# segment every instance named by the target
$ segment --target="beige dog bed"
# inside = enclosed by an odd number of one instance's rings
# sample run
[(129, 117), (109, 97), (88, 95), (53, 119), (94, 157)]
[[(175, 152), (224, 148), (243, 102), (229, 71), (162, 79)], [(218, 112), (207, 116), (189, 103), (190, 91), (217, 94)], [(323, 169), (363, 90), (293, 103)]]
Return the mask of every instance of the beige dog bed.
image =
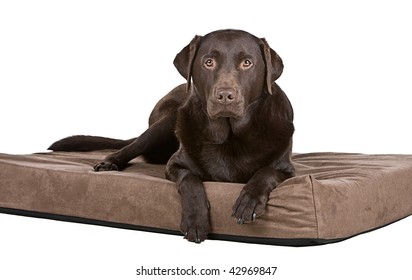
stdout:
[[(231, 215), (231, 209), (242, 188), (242, 184), (215, 182), (205, 182), (206, 191), (211, 205), (211, 215), (212, 233), (209, 238), (214, 239), (296, 246), (322, 244), (339, 241), (383, 226), (412, 214), (412, 155), (375, 155), (332, 153), (295, 154), (293, 158), (297, 171), (297, 176), (282, 183), (271, 194), (265, 214), (252, 224), (238, 225)], [(24, 155), (0, 154), (0, 212), (14, 214), (150, 231), (178, 234), (181, 214), (180, 199), (173, 182), (164, 179), (164, 166), (146, 164), (139, 158), (132, 161), (130, 167), (121, 172), (94, 172), (92, 166), (106, 156), (109, 151), (97, 152), (58, 152)]]

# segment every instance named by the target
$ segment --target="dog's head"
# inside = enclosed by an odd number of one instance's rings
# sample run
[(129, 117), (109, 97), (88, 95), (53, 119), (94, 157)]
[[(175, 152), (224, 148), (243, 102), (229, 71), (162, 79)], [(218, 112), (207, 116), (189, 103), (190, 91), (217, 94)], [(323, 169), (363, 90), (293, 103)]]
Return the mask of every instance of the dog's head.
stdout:
[(272, 95), (272, 83), (278, 79), (283, 70), (283, 64), (281, 59), (275, 51), (271, 49), (264, 38), (260, 39), (247, 32), (238, 30), (219, 30), (203, 36), (195, 36), (191, 42), (175, 57), (174, 64), (179, 72), (187, 81), (188, 90), (193, 83), (195, 92), (206, 100), (208, 114), (210, 118), (227, 117), (242, 118), (248, 105), (255, 100), (264, 92)]

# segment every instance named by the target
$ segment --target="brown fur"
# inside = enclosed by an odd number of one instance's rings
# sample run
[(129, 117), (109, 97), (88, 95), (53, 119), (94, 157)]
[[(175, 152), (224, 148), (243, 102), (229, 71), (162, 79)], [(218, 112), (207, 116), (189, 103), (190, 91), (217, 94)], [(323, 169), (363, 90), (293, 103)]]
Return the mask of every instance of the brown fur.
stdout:
[[(125, 168), (130, 160), (141, 155), (149, 162), (166, 163), (166, 177), (176, 183), (177, 189), (181, 196), (182, 210), (181, 230), (189, 241), (201, 242), (206, 239), (210, 230), (209, 213), (209, 204), (202, 181), (220, 181), (246, 183), (233, 207), (233, 214), (238, 224), (255, 221), (264, 212), (269, 194), (279, 183), (294, 175), (294, 168), (291, 162), (292, 136), (294, 131), (293, 120), (293, 110), (286, 95), (274, 81), (281, 75), (283, 68), (282, 60), (269, 46), (265, 39), (260, 39), (246, 32), (237, 30), (221, 30), (210, 33), (205, 36), (196, 36), (176, 57), (174, 63), (180, 74), (187, 80), (186, 84), (178, 86), (158, 102), (149, 119), (150, 126), (140, 137), (124, 142), (125, 147), (110, 155), (93, 168), (97, 171), (119, 170)], [(76, 150), (73, 143), (79, 135), (61, 140), (49, 148), (53, 150)], [(122, 141), (110, 139), (93, 142), (94, 137), (89, 137), (87, 142), (84, 138), (78, 146), (85, 150), (98, 148), (98, 143), (110, 141)]]

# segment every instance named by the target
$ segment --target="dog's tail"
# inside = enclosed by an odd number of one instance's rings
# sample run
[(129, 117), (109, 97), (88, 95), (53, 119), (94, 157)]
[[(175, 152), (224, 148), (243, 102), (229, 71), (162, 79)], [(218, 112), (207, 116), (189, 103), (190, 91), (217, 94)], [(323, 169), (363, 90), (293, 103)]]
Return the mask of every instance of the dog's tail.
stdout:
[(108, 149), (120, 149), (129, 144), (133, 142), (137, 138), (128, 139), (130, 140), (125, 140), (115, 139), (97, 136), (75, 135), (77, 136), (73, 136), (67, 137), (53, 143), (47, 150), (60, 151), (92, 151)]

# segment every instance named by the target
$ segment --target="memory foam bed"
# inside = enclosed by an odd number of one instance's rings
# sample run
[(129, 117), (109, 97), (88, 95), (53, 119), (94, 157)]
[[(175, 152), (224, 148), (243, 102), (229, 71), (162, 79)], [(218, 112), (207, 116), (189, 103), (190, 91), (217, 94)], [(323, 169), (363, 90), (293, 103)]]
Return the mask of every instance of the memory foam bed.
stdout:
[[(242, 184), (215, 182), (205, 182), (205, 187), (211, 206), (212, 239), (282, 245), (299, 246), (322, 244), (339, 241), (383, 226), (412, 214), (412, 155), (374, 155), (339, 153), (311, 153), (307, 154), (295, 154), (293, 158), (297, 171), (297, 176), (282, 183), (271, 193), (265, 214), (255, 223), (238, 225), (231, 215), (231, 208), (242, 188)], [(128, 168), (121, 172), (94, 172), (91, 167), (111, 151), (92, 152), (56, 152), (21, 155), (0, 154), (0, 212), (5, 213), (133, 229), (175, 234), (180, 234), (179, 227), (181, 214), (180, 199), (173, 182), (164, 179), (164, 166), (144, 163), (140, 158), (133, 160)]]

